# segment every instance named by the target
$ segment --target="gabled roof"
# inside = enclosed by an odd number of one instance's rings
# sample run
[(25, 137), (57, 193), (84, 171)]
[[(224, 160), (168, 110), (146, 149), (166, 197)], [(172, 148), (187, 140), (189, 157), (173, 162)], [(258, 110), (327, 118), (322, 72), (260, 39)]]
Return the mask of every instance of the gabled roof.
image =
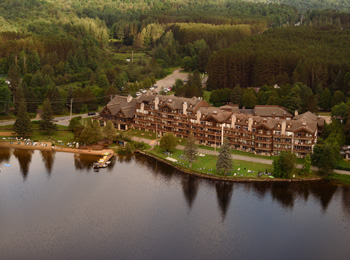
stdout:
[(300, 120), (306, 122), (316, 122), (319, 127), (323, 127), (325, 122), (325, 119), (312, 113), (312, 112), (309, 111), (302, 114), (295, 116), (294, 116), (293, 120)]
[(210, 107), (201, 107), (197, 110), (200, 111), (203, 116), (204, 114), (204, 120), (208, 120), (212, 119), (219, 123), (223, 123), (225, 122), (231, 117), (232, 113), (232, 112), (227, 111), (219, 109), (220, 108)]
[(122, 96), (115, 96), (106, 106), (113, 116), (114, 115), (118, 114), (121, 111), (127, 118), (131, 118), (133, 117), (135, 112), (135, 108), (136, 100), (134, 99), (129, 100), (129, 103), (128, 101), (128, 97)]

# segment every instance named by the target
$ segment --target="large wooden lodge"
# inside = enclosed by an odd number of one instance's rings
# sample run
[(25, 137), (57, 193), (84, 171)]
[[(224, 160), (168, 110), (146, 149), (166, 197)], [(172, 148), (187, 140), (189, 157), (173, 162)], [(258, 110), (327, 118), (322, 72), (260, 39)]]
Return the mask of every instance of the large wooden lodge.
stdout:
[(294, 116), (279, 106), (258, 105), (253, 109), (241, 109), (236, 105), (226, 105), (219, 108), (209, 106), (207, 102), (198, 97), (187, 98), (149, 94), (145, 94), (138, 98), (116, 96), (101, 110), (99, 119), (102, 123), (110, 119), (119, 130), (136, 129), (155, 132), (160, 136), (169, 131), (182, 138), (187, 138), (192, 132), (198, 143), (209, 146), (218, 146), (222, 144), (224, 137), (228, 138), (232, 148), (239, 150), (265, 155), (277, 155), (282, 151), (290, 151), (298, 157), (303, 157), (312, 152), (313, 148), (317, 141), (318, 133), (322, 131), (325, 120), (310, 112), (298, 115), (297, 110)]

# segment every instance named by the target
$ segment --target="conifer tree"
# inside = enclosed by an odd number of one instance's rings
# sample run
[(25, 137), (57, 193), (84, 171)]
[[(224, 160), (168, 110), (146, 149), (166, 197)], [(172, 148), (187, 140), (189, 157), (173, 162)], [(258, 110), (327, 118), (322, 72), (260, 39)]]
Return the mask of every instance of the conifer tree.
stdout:
[(192, 133), (191, 133), (187, 141), (187, 143), (184, 150), (184, 155), (186, 160), (190, 163), (189, 167), (192, 167), (192, 162), (196, 160), (197, 158), (197, 147), (195, 143), (195, 139)]
[(24, 137), (28, 135), (32, 132), (31, 121), (29, 116), (27, 113), (27, 106), (25, 102), (21, 102), (19, 107), (18, 112), (17, 118), (13, 126), (13, 129), (19, 136)]
[(40, 130), (45, 131), (50, 135), (52, 131), (56, 129), (56, 125), (53, 123), (53, 119), (52, 117), (53, 113), (51, 103), (49, 99), (47, 99), (44, 101), (43, 108), (43, 112), (41, 116), (40, 125)]
[[(14, 101), (15, 113), (17, 116), (19, 109), (20, 105), (24, 102), (26, 102), (26, 100), (22, 87), (18, 87), (15, 92), (14, 95)], [(27, 112), (27, 107), (26, 110)]]
[(225, 138), (223, 144), (220, 148), (220, 150), (217, 163), (216, 162), (216, 167), (217, 171), (219, 171), (223, 170), (225, 176), (233, 167), (233, 162), (230, 151), (230, 145), (227, 138)]

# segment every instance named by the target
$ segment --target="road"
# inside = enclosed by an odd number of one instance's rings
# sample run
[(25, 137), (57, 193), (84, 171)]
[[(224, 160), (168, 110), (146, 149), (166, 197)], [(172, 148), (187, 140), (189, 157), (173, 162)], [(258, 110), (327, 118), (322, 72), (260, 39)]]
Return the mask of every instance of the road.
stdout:
[(154, 90), (158, 92), (161, 91), (162, 86), (164, 88), (172, 87), (175, 83), (176, 79), (187, 80), (188, 78), (188, 74), (190, 74), (185, 72), (181, 72), (180, 73), (181, 69), (177, 69), (173, 71), (173, 73), (162, 79), (158, 80), (154, 85), (158, 87)]
[[(60, 125), (68, 126), (69, 124), (70, 116), (63, 116), (61, 117), (55, 117), (54, 119), (55, 123), (59, 124)], [(11, 120), (7, 121), (4, 121), (0, 122), (0, 126), (8, 125), (13, 124), (14, 124), (15, 120)], [(92, 117), (85, 113), (86, 114), (83, 114), (73, 115), (72, 118), (80, 116), (83, 118), (88, 117)], [(41, 119), (36, 118), (35, 119), (31, 119), (31, 121), (39, 120)]]

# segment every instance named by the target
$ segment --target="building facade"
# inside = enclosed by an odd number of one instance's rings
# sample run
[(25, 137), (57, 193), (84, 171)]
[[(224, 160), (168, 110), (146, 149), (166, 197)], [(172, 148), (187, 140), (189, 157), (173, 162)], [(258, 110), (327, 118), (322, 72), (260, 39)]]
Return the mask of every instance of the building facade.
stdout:
[(100, 121), (111, 120), (119, 130), (131, 128), (155, 132), (160, 136), (170, 131), (180, 138), (187, 138), (192, 132), (198, 144), (210, 146), (219, 146), (223, 143), (223, 139), (227, 137), (233, 149), (264, 155), (277, 155), (282, 151), (291, 151), (298, 157), (303, 157), (312, 152), (313, 148), (317, 141), (317, 137), (324, 125), (323, 119), (309, 112), (294, 116), (281, 107), (277, 106), (257, 106), (253, 109), (241, 109), (237, 106), (210, 107), (208, 103), (200, 98), (191, 98), (173, 97), (148, 94), (135, 99), (117, 96), (100, 112)]

